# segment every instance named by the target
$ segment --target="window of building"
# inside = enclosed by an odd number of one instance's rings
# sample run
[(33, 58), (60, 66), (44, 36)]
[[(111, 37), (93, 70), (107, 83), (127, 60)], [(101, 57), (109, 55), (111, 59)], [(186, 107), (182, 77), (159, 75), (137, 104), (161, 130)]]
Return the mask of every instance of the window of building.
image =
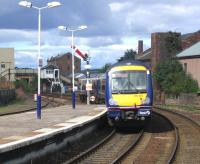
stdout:
[(46, 74), (53, 74), (53, 70), (46, 70)]
[(5, 63), (2, 63), (1, 66), (2, 69), (5, 69), (6, 68)]
[(184, 63), (183, 66), (184, 71), (187, 72), (187, 63)]

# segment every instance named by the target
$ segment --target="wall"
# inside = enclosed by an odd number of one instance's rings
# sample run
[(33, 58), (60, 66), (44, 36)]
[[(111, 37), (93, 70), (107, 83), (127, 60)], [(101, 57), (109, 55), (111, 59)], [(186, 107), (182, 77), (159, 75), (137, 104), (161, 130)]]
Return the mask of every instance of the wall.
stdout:
[[(171, 50), (175, 48), (177, 48), (169, 45), (170, 43), (168, 42), (169, 38), (173, 35), (177, 35), (178, 43), (181, 44), (180, 35), (181, 37), (180, 33), (174, 33), (166, 32), (168, 33), (163, 33), (159, 32), (161, 33), (152, 33), (151, 36), (151, 62), (152, 70), (154, 73), (157, 65), (157, 64), (173, 56), (175, 56), (175, 54), (173, 51), (169, 51)], [(158, 85), (154, 79), (154, 94), (155, 92), (154, 101), (155, 103), (159, 103), (164, 104), (165, 99), (165, 95), (163, 91), (162, 93), (159, 83)], [(172, 37), (173, 40), (171, 41), (175, 41), (174, 37)]]
[(200, 70), (200, 58), (195, 58), (191, 59), (179, 59), (179, 60), (182, 64), (187, 63), (187, 68), (186, 72), (191, 74), (194, 79), (195, 76), (195, 78), (198, 82), (199, 88), (200, 86), (200, 72), (199, 74)]
[[(60, 71), (61, 74), (64, 75), (71, 74), (72, 72), (72, 58), (71, 53), (68, 53), (66, 54), (54, 57), (51, 57), (53, 58), (47, 61), (48, 63), (48, 65), (55, 65), (59, 67)], [(80, 72), (81, 68), (81, 60), (75, 56), (74, 58), (74, 62), (75, 70), (74, 72)]]
[[(14, 48), (0, 48), (0, 74), (5, 71), (9, 72), (8, 71), (9, 69), (14, 70), (15, 66), (14, 61)], [(11, 82), (12, 81), (14, 80), (14, 74), (9, 75), (11, 76), (6, 75), (5, 77), (8, 82), (9, 78)], [(4, 66), (6, 67), (3, 67)]]

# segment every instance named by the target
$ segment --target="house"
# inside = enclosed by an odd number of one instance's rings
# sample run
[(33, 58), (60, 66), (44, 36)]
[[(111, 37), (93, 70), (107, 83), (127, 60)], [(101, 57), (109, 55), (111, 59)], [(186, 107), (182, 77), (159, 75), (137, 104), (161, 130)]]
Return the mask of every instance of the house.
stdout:
[(51, 92), (51, 94), (54, 88), (54, 91), (58, 91), (64, 93), (64, 86), (60, 79), (60, 77), (59, 68), (57, 66), (53, 65), (47, 65), (41, 68), (41, 79), (44, 79), (42, 85), (42, 91), (45, 92)]
[(15, 67), (14, 60), (15, 62), (14, 57), (14, 48), (0, 48), (0, 74), (1, 78), (4, 78), (4, 80), (9, 81), (14, 81), (15, 77), (14, 79), (14, 74), (11, 74), (11, 71), (13, 71)]
[[(160, 58), (161, 55), (166, 54), (166, 52), (163, 52), (164, 47), (165, 49), (163, 42), (169, 32), (164, 32), (166, 33), (152, 33), (151, 36), (151, 47), (148, 49), (144, 51), (143, 50), (143, 41), (139, 40), (138, 43), (138, 54), (136, 57), (136, 59), (146, 63), (147, 65), (152, 66), (156, 64), (158, 60), (159, 60), (163, 57)], [(180, 35), (181, 47), (182, 50), (184, 50), (193, 45), (199, 41), (200, 41), (200, 29), (199, 31), (192, 33), (191, 33)], [(176, 33), (179, 34), (181, 33)]]
[(192, 77), (198, 81), (198, 85), (200, 86), (200, 71), (199, 73), (200, 69), (200, 41), (195, 44), (184, 50), (176, 55), (176, 56), (181, 63), (182, 63), (184, 70), (188, 73), (192, 75)]
[(41, 68), (41, 78), (44, 79), (59, 79), (59, 70), (57, 66), (53, 65), (48, 65)]
[[(58, 67), (60, 71), (60, 74), (66, 77), (67, 76), (72, 73), (72, 57), (71, 53), (65, 53), (65, 54), (54, 56), (56, 57), (51, 57), (51, 58), (47, 60), (48, 65), (54, 65)], [(81, 70), (81, 59), (77, 58), (79, 57), (74, 56), (74, 72), (77, 73), (75, 72), (80, 72)]]

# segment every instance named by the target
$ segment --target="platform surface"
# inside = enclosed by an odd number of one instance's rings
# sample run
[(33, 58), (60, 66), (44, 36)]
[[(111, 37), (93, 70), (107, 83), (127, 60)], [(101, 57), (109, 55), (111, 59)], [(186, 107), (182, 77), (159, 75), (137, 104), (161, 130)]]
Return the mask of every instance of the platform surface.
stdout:
[(17, 114), (5, 116), (0, 116), (0, 150), (15, 144), (40, 137), (45, 135), (54, 134), (51, 132), (56, 132), (61, 129), (73, 128), (75, 125), (83, 123), (89, 121), (106, 112), (105, 106), (101, 105), (77, 105), (75, 109), (72, 109), (71, 105), (62, 106), (53, 108), (43, 109), (41, 113), (41, 119), (37, 119), (36, 115), (36, 111)]

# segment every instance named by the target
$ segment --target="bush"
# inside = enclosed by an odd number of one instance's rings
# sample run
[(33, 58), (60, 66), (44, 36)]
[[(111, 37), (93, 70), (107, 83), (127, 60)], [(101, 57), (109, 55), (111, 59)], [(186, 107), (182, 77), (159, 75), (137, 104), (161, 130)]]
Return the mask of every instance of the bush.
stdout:
[(161, 90), (165, 92), (165, 93), (169, 95), (176, 96), (180, 95), (180, 93), (194, 93), (198, 91), (198, 85), (197, 81), (192, 78), (191, 75), (186, 74), (182, 67), (181, 63), (178, 60), (174, 59), (169, 59), (167, 60), (162, 62), (157, 65), (156, 70), (154, 74), (154, 77), (156, 81), (160, 86)]
[(25, 79), (17, 80), (15, 82), (15, 87), (16, 89), (21, 88), (26, 92), (34, 92), (37, 88), (37, 77), (36, 76), (32, 79), (34, 80), (30, 83), (27, 83), (29, 82)]

